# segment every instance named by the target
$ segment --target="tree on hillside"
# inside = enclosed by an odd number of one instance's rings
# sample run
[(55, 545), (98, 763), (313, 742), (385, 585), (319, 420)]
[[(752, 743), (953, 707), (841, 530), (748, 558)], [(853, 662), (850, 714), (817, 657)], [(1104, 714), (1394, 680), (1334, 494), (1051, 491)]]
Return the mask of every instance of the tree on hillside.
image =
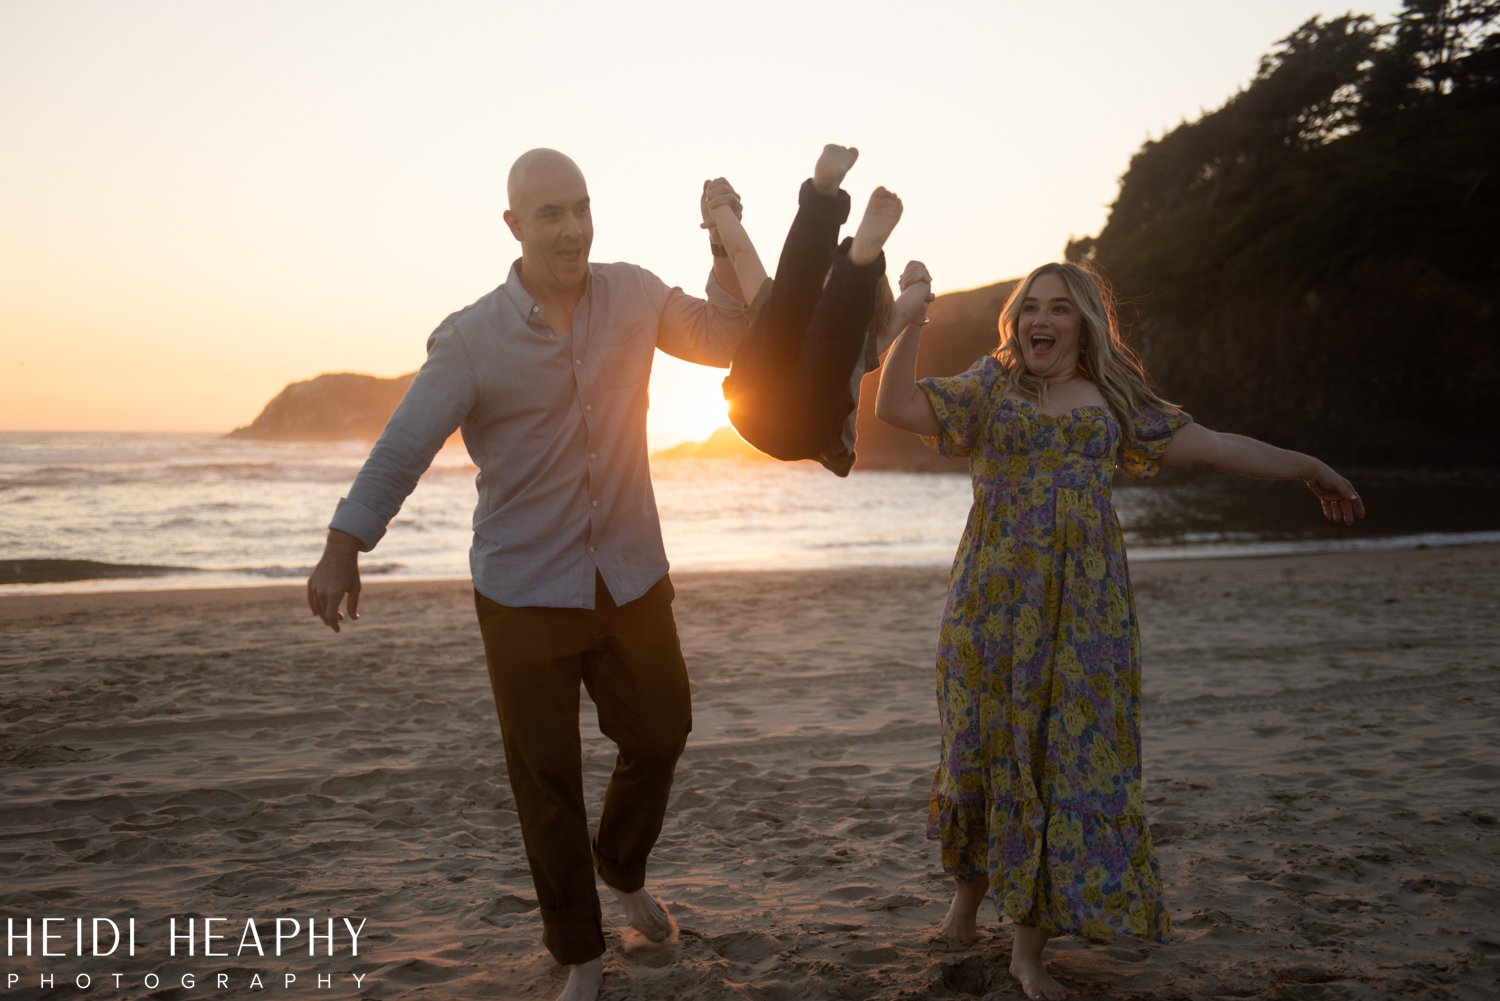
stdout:
[[(1379, 36), (1379, 28), (1366, 16), (1348, 15), (1326, 22), (1314, 17), (1278, 43), (1278, 48), (1262, 59), (1254, 80), (1222, 108), (1204, 115), (1199, 121), (1181, 125), (1156, 141), (1148, 141), (1130, 162), (1105, 228), (1112, 238), (1144, 231), (1168, 218), (1199, 194), (1217, 202), (1225, 193), (1258, 185), (1297, 152), (1327, 144), (1358, 129), (1358, 97)], [(1069, 244), (1065, 253), (1070, 260), (1094, 259), (1097, 242), (1087, 238)]]
[(1247, 130), (1258, 147), (1273, 149), (1306, 149), (1326, 144), (1346, 135), (1358, 128), (1357, 113), (1363, 84), (1371, 66), (1379, 29), (1370, 17), (1349, 14), (1325, 23), (1314, 17), (1277, 43), (1279, 47), (1262, 59), (1256, 76), (1249, 88), (1236, 98), (1241, 116), (1254, 126)]
[(1500, 81), (1500, 3), (1495, 0), (1405, 0), (1373, 67), (1363, 109), (1364, 118), (1382, 119), (1403, 111), (1429, 107), (1434, 99), (1494, 89)]
[(1068, 244), (1068, 259), (1089, 261), (1108, 275), (1122, 298), (1127, 331), (1165, 390), (1199, 418), (1315, 452), (1368, 458), (1401, 450), (1428, 458), (1470, 455), (1492, 422), (1492, 402), (1500, 390), (1500, 46), (1500, 0), (1407, 0), (1398, 20), (1384, 26), (1360, 15), (1310, 20), (1276, 43), (1245, 88), (1220, 107), (1147, 143), (1132, 157), (1103, 230)]

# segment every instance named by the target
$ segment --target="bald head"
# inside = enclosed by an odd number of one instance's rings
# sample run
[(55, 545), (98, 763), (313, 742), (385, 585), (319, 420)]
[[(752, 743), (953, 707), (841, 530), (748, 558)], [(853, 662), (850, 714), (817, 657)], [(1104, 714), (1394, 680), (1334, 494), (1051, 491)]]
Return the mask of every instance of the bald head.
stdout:
[(583, 186), (583, 174), (573, 160), (559, 151), (546, 148), (535, 148), (524, 153), (512, 164), (507, 181), (507, 192), (509, 208), (513, 212), (524, 215), (540, 189), (559, 181), (576, 181)]
[[(589, 195), (582, 173), (572, 160), (556, 150), (541, 148), (526, 152), (513, 163), (507, 182), (509, 207), (504, 214), (505, 223), (521, 245), (521, 282), (538, 299), (551, 295), (577, 296), (588, 286), (588, 253), (594, 236)], [(571, 312), (572, 306), (562, 305), (563, 310)]]

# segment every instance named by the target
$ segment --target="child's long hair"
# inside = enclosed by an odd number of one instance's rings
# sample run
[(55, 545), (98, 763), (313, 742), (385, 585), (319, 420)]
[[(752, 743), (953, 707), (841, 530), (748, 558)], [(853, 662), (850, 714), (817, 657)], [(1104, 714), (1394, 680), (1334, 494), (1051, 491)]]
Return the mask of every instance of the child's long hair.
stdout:
[(1000, 344), (994, 354), (1006, 371), (1007, 385), (1039, 404), (1046, 404), (1047, 383), (1025, 367), (1018, 334), (1020, 311), (1037, 277), (1055, 273), (1064, 283), (1081, 317), (1079, 369), (1097, 386), (1128, 439), (1133, 435), (1132, 416), (1142, 403), (1169, 412), (1181, 409), (1156, 393), (1138, 355), (1121, 339), (1114, 296), (1106, 280), (1091, 269), (1071, 263), (1049, 263), (1037, 268), (1011, 293), (999, 315)]

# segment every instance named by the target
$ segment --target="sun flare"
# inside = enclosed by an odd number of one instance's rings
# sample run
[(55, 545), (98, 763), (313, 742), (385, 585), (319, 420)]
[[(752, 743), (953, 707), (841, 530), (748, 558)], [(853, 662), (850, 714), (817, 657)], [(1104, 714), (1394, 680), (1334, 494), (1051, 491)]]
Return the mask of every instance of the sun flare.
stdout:
[(727, 405), (722, 395), (721, 384), (726, 374), (724, 370), (690, 364), (658, 352), (654, 364), (650, 387), (650, 407), (647, 420), (648, 439), (654, 450), (685, 441), (704, 441), (716, 430), (729, 424)]

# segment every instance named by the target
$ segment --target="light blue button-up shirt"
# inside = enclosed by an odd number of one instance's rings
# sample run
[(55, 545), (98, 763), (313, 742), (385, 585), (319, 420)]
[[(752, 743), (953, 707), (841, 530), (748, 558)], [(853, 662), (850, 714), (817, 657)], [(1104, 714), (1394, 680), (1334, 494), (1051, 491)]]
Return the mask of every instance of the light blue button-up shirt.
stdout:
[(502, 605), (593, 608), (597, 570), (617, 605), (639, 598), (669, 571), (650, 478), (646, 440), (647, 387), (656, 348), (691, 362), (727, 368), (747, 329), (744, 307), (709, 277), (708, 301), (692, 297), (633, 264), (590, 264), (589, 289), (576, 309), (571, 334), (557, 333), (521, 283), (518, 260), (503, 285), (445, 320), (428, 339), (428, 356), (329, 524), (359, 539), (365, 552), (373, 548), (446, 439), (458, 428), (479, 474), (470, 563), (477, 592)]

